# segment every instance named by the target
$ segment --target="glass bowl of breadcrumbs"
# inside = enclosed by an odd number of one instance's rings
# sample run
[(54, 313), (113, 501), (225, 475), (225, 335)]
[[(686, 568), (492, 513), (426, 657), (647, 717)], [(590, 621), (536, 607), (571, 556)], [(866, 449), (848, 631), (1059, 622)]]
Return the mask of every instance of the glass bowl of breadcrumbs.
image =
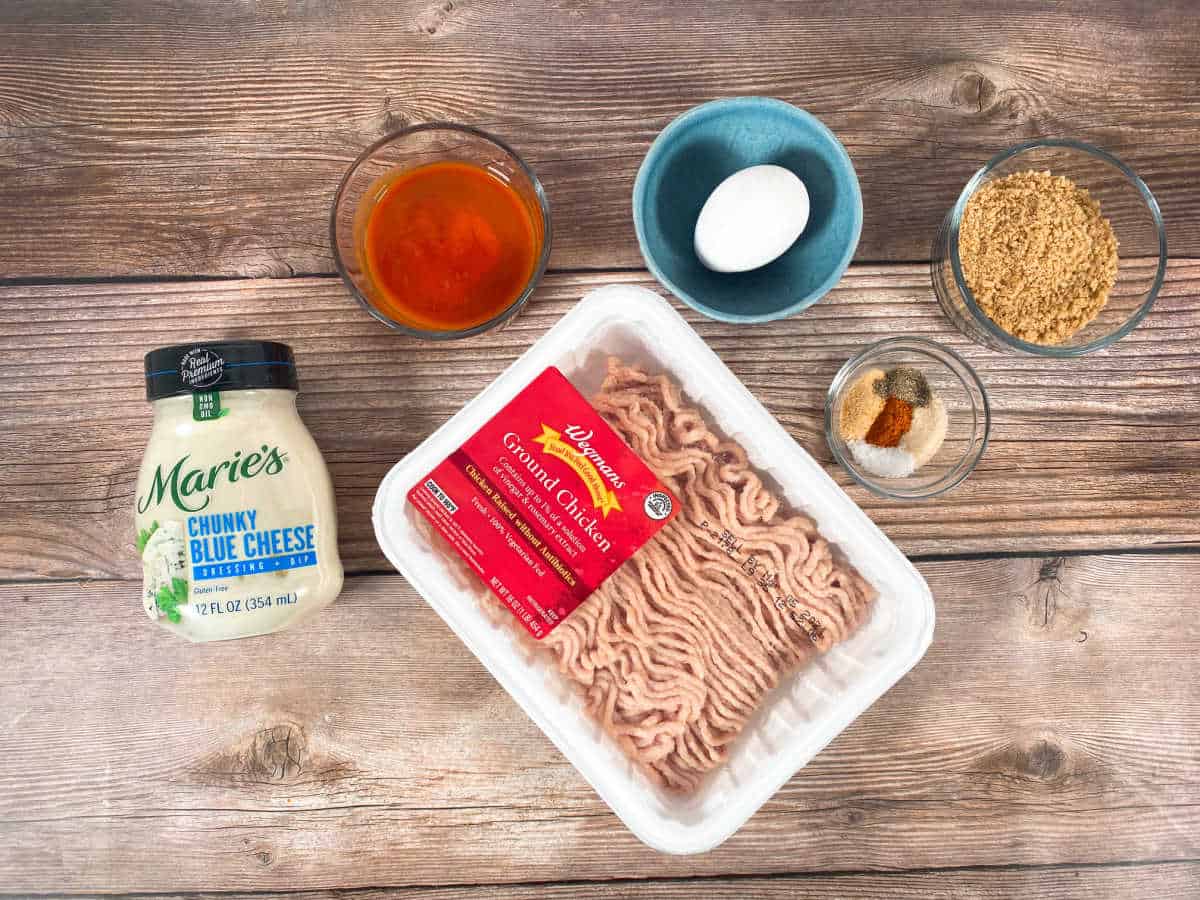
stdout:
[(944, 311), (962, 332), (975, 341), (994, 350), (1067, 358), (1103, 349), (1131, 332), (1149, 311), (1161, 287), (1167, 260), (1165, 232), (1159, 206), (1146, 184), (1121, 160), (1097, 147), (1077, 141), (1056, 139), (1025, 142), (1004, 151), (973, 175), (945, 219), (934, 240), (931, 263), (933, 286)]

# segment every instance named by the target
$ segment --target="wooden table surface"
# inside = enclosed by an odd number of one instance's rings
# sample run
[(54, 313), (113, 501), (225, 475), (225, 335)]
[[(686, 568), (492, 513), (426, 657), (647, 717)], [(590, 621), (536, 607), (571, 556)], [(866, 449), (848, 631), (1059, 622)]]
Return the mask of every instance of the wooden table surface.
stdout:
[[(1200, 897), (1200, 18), (1193, 3), (724, 3), (647, 0), (633, 5), (442, 0), (0, 4), (0, 893), (268, 899), (285, 890), (306, 897), (440, 897)], [(918, 565), (938, 600), (937, 635), (923, 662), (784, 787), (735, 837), (710, 854), (670, 858), (641, 845), (378, 552), (369, 509), (379, 478), (596, 284), (651, 281), (637, 252), (628, 206), (635, 170), (655, 134), (678, 113), (701, 101), (742, 93), (778, 96), (818, 114), (846, 144), (861, 179), (866, 219), (855, 264), (830, 296), (800, 317), (763, 327), (728, 327), (685, 313), (709, 344)], [(291, 342), (303, 375), (302, 411), (334, 474), (348, 577), (341, 600), (304, 628), (257, 640), (191, 647), (145, 622), (132, 539), (131, 494), (150, 419), (140, 372), (145, 350), (181, 340), (254, 336)], [(1070, 363), (994, 354), (952, 332), (933, 298), (926, 259), (934, 228), (972, 171), (1003, 146), (1034, 136), (1075, 136), (1115, 151), (1143, 176), (1162, 204), (1172, 255), (1165, 287), (1147, 321), (1114, 348)], [(467, 122), (503, 135), (543, 177), (555, 216), (551, 272), (512, 327), (449, 347), (394, 336), (360, 312), (334, 273), (325, 229), (335, 183), (361, 147), (396, 127), (437, 118)], [(992, 444), (974, 476), (943, 499), (907, 506), (870, 497), (833, 466), (820, 432), (823, 393), (838, 365), (868, 341), (899, 332), (929, 335), (960, 350), (980, 371), (993, 400)]]

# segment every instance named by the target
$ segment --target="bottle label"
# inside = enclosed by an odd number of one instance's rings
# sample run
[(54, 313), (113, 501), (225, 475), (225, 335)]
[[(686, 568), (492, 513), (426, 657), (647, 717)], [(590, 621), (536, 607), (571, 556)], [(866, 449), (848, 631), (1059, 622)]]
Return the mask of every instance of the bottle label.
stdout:
[(228, 409), (222, 409), (220, 395), (218, 391), (193, 392), (193, 420), (198, 421), (207, 421), (219, 418), (227, 414)]
[[(310, 506), (281, 501), (295, 486), (280, 479), (291, 463), (287, 449), (278, 445), (258, 444), (243, 447), (220, 459), (194, 459), (190, 453), (159, 463), (146, 480), (136, 502), (139, 521), (148, 523), (137, 533), (137, 545), (143, 564), (145, 610), (155, 619), (165, 619), (174, 624), (204, 618), (265, 615), (265, 611), (295, 604), (297, 593), (279, 580), (246, 580), (255, 576), (309, 569), (318, 566), (318, 528)], [(217, 392), (194, 394), (193, 419), (203, 421), (223, 415)], [(248, 501), (248, 484), (260, 502)], [(214, 399), (211, 407), (203, 402), (206, 397)]]
[(225, 359), (214, 351), (207, 348), (193, 348), (185, 353), (180, 360), (179, 369), (180, 378), (184, 385), (194, 390), (201, 390), (216, 384), (224, 373)]
[(246, 576), (311, 568), (318, 564), (317, 534), (314, 522), (291, 523), (280, 527), (255, 507), (224, 512), (200, 513), (177, 519), (155, 520), (138, 534), (137, 541), (143, 564), (143, 600), (148, 613), (178, 623), (185, 611), (194, 616), (216, 616), (246, 614), (295, 601), (275, 592), (261, 593), (238, 581)]

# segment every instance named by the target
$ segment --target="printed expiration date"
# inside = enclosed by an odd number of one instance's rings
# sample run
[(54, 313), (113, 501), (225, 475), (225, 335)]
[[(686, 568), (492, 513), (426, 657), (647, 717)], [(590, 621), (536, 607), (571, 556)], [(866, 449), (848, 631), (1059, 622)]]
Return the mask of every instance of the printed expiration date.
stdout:
[(707, 519), (700, 523), (700, 527), (709, 537), (717, 547), (738, 563), (742, 571), (754, 580), (770, 596), (774, 606), (782, 612), (786, 612), (795, 624), (803, 630), (815, 645), (824, 637), (824, 627), (808, 610), (800, 608), (800, 602), (795, 596), (780, 592), (778, 574), (751, 554), (742, 557), (742, 542), (728, 529), (715, 529)]

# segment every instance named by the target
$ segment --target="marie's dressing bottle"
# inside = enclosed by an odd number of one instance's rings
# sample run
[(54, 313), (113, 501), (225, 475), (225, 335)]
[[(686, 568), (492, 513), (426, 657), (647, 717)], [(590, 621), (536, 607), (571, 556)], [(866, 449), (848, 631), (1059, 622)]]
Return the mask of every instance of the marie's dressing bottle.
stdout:
[(134, 520), (144, 573), (143, 606), (152, 620), (191, 641), (208, 641), (264, 634), (294, 625), (331, 603), (341, 590), (344, 575), (337, 548), (336, 510), (330, 478), (321, 454), (295, 408), (298, 382), (292, 350), (284, 344), (262, 341), (232, 341), (165, 347), (145, 356), (147, 398), (154, 405), (153, 425), (137, 483)]

